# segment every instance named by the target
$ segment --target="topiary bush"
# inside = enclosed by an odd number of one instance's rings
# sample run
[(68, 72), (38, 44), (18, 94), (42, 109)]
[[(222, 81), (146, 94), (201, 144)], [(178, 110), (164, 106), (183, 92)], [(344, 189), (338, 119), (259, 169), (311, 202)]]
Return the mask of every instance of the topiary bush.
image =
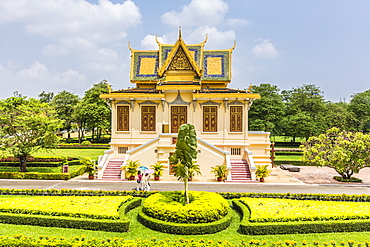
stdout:
[(189, 192), (190, 203), (183, 206), (181, 199), (183, 198), (182, 191), (170, 191), (168, 192), (161, 192), (150, 196), (143, 202), (143, 212), (150, 217), (169, 222), (184, 223), (209, 223), (221, 219), (227, 215), (229, 206), (227, 201), (220, 195), (212, 192), (205, 192), (193, 191)]

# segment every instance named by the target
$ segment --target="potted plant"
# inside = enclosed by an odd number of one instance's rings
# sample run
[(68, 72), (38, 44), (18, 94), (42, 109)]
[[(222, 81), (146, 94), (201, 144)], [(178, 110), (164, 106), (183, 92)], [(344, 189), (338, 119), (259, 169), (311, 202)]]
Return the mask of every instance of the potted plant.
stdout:
[(164, 168), (165, 166), (160, 162), (155, 163), (157, 164), (151, 165), (151, 167), (154, 171), (153, 175), (155, 180), (159, 180), (159, 179), (163, 174)]
[(200, 175), (202, 175), (200, 169), (200, 167), (197, 163), (196, 165), (196, 161), (192, 161), (192, 165), (190, 166), (188, 170), (189, 174), (189, 181), (192, 181), (193, 176), (197, 174)]
[(134, 180), (136, 175), (137, 175), (138, 171), (139, 164), (140, 166), (139, 160), (134, 161), (130, 160), (128, 161), (127, 161), (126, 165), (121, 167), (121, 169), (125, 171), (126, 178), (130, 180)]
[(94, 163), (90, 158), (86, 157), (81, 160), (81, 164), (85, 166), (85, 173), (88, 173), (88, 178), (90, 179), (94, 179), (95, 168), (95, 164)]
[(215, 167), (211, 167), (212, 171), (216, 176), (218, 181), (221, 181), (226, 177), (227, 173), (227, 166), (225, 165), (216, 165)]
[(268, 165), (256, 165), (256, 171), (255, 173), (257, 178), (260, 178), (260, 182), (264, 182), (264, 179), (269, 176), (270, 172), (269, 168), (268, 170)]

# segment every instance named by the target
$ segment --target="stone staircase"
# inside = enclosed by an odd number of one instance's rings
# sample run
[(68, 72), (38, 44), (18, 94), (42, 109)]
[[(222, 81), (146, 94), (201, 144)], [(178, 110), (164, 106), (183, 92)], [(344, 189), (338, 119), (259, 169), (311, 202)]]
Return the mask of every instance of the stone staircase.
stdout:
[(105, 170), (104, 171), (102, 178), (102, 180), (121, 180), (121, 166), (124, 160), (122, 159), (111, 159), (113, 160), (109, 160), (109, 162)]
[(231, 161), (230, 161), (232, 169), (231, 170), (231, 180), (225, 181), (228, 182), (252, 182), (250, 168), (249, 170), (249, 166), (246, 160), (238, 159), (231, 159)]

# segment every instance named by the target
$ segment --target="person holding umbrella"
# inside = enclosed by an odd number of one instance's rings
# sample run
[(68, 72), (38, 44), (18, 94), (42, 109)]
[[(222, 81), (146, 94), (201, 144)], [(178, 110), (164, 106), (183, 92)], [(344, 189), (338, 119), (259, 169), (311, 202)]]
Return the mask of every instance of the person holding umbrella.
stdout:
[(142, 179), (142, 189), (145, 191), (150, 191), (150, 185), (149, 181), (150, 177), (150, 173), (151, 174), (155, 171), (152, 169), (148, 169), (144, 171), (144, 175), (145, 174), (143, 178)]

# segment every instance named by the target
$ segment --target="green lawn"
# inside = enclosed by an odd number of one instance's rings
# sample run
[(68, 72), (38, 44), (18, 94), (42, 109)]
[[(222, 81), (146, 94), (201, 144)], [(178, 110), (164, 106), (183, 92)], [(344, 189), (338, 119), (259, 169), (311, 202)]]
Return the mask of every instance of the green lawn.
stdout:
[(46, 151), (41, 151), (31, 154), (34, 156), (63, 156), (76, 158), (80, 158), (89, 157), (90, 159), (97, 160), (99, 156), (104, 154), (105, 149), (54, 149)]
[(302, 246), (301, 242), (306, 241), (312, 246), (314, 241), (317, 241), (322, 244), (325, 242), (330, 244), (330, 241), (335, 241), (338, 247), (342, 241), (347, 242), (352, 239), (355, 243), (369, 241), (369, 232), (337, 233), (298, 234), (284, 235), (275, 235), (253, 236), (243, 235), (238, 232), (240, 217), (238, 213), (233, 210), (233, 222), (229, 228), (216, 234), (200, 235), (175, 235), (158, 232), (150, 229), (142, 225), (136, 220), (137, 214), (139, 209), (137, 208), (129, 212), (127, 216), (131, 219), (130, 232), (118, 233), (86, 230), (48, 227), (42, 227), (22, 225), (16, 225), (0, 224), (0, 236), (12, 236), (16, 234), (22, 234), (26, 236), (32, 236), (36, 237), (41, 236), (72, 238), (78, 236), (84, 236), (89, 239), (94, 238), (98, 239), (113, 238), (123, 238), (126, 240), (147, 239), (156, 238), (160, 240), (163, 240), (167, 238), (172, 240), (181, 238), (198, 240), (203, 239), (207, 241), (211, 240), (215, 241), (220, 240), (226, 240), (232, 243), (238, 244), (243, 240), (247, 241), (252, 240), (266, 240), (268, 244), (275, 243), (281, 241), (290, 240), (297, 241), (299, 246)]
[(302, 155), (276, 155), (275, 160), (276, 161), (300, 161), (302, 157)]

